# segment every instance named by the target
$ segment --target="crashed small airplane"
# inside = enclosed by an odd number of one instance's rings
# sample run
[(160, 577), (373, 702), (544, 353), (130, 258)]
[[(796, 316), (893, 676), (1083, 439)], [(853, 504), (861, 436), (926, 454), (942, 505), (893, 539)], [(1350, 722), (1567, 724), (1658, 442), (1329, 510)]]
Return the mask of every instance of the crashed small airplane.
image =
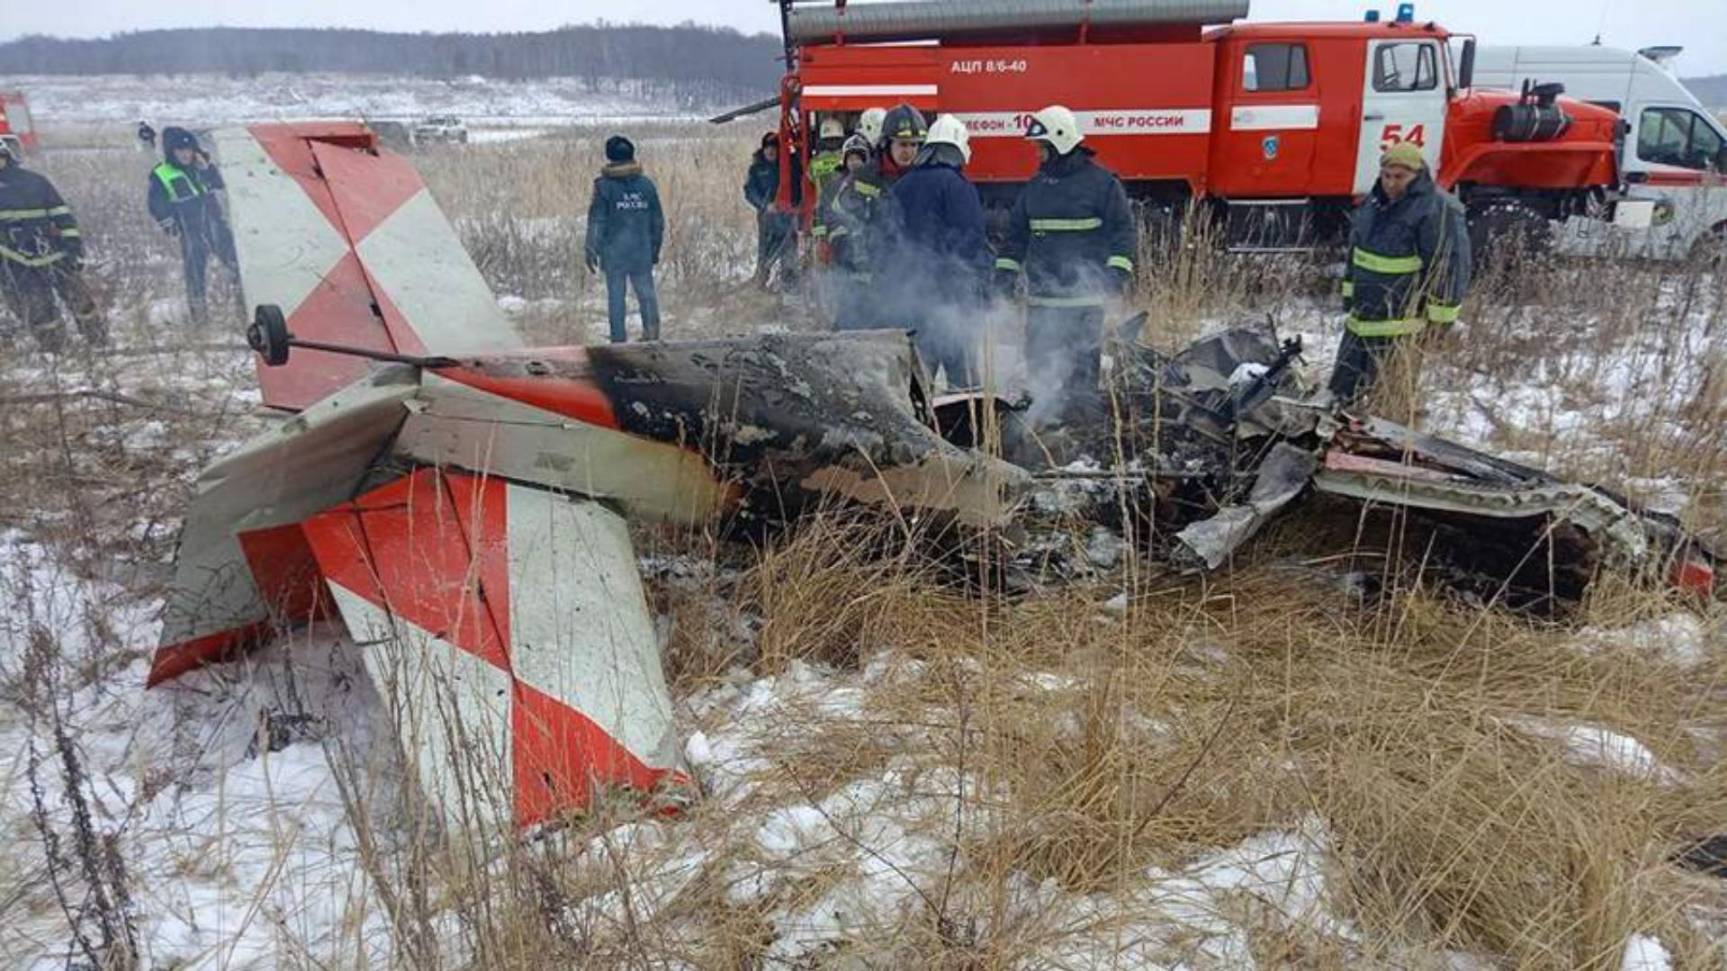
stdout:
[[(283, 422), (204, 471), (184, 525), (150, 684), (158, 685), (318, 618), (342, 623), (393, 714), (400, 744), (423, 795), (453, 818), (459, 812), (452, 756), (480, 754), (508, 783), (480, 815), (526, 828), (585, 807), (614, 786), (672, 807), (689, 791), (651, 620), (625, 519), (773, 526), (821, 502), (841, 501), (920, 511), (962, 528), (1011, 524), (1025, 499), (1064, 481), (1023, 403), (972, 393), (933, 398), (910, 340), (898, 330), (588, 347), (526, 348), (415, 171), (357, 123), (259, 125), (215, 133), (228, 189), (264, 404), (285, 414)], [(1095, 455), (1124, 455), (1109, 481), (1171, 539), (1156, 550), (1179, 569), (1216, 569), (1268, 520), (1310, 492), (1413, 510), (1458, 530), (1458, 545), (1479, 559), (1490, 546), (1507, 578), (1557, 548), (1578, 583), (1603, 562), (1660, 568), (1689, 589), (1712, 590), (1717, 558), (1668, 518), (1637, 510), (1624, 500), (1382, 421), (1305, 405), (1290, 364), (1298, 350), (1257, 329), (1214, 334), (1173, 358), (1130, 344), (1114, 375), (1122, 420), (1065, 430)], [(969, 427), (988, 409), (1001, 421), (1000, 456), (976, 448)]]

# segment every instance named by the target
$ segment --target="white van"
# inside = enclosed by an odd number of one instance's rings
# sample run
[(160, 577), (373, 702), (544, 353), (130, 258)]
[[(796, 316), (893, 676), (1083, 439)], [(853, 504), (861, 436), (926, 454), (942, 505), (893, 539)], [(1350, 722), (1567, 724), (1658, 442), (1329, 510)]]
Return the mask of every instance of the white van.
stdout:
[(1619, 158), (1625, 198), (1615, 205), (1612, 221), (1571, 220), (1559, 227), (1561, 248), (1578, 253), (1639, 255), (1662, 259), (1682, 259), (1705, 247), (1727, 243), (1727, 129), (1682, 85), (1665, 64), (1681, 50), (1676, 47), (1650, 48), (1635, 52), (1600, 46), (1482, 47), (1478, 48), (1473, 78), (1477, 87), (1520, 89), (1526, 80), (1563, 83), (1566, 96), (1615, 109), (1629, 126)]

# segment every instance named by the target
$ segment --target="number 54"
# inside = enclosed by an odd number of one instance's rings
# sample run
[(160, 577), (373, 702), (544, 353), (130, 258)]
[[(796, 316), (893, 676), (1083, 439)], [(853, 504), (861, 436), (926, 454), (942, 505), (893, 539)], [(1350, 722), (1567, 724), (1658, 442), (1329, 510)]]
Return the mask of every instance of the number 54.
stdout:
[(1393, 145), (1405, 142), (1424, 148), (1425, 144), (1425, 124), (1417, 124), (1405, 130), (1404, 124), (1398, 123), (1393, 123), (1383, 126), (1380, 142), (1381, 149), (1388, 148)]

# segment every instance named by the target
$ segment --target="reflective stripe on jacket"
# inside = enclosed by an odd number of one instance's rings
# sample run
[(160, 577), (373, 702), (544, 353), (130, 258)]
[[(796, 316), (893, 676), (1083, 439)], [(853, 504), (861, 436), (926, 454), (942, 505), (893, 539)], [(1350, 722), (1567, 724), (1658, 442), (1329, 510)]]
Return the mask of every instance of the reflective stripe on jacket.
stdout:
[(1396, 202), (1389, 200), (1378, 183), (1353, 216), (1343, 289), (1350, 308), (1348, 328), (1361, 337), (1394, 337), (1417, 333), (1429, 323), (1453, 324), (1470, 281), (1470, 248), (1463, 208), (1435, 185), (1425, 170)]
[(0, 170), (0, 259), (28, 266), (43, 266), (58, 262), (68, 256), (77, 257), (83, 253), (81, 232), (72, 211), (49, 180), (40, 174), (21, 168), (13, 161)]
[(1089, 151), (1083, 147), (1045, 163), (1021, 192), (1010, 214), (1007, 237), (994, 264), (998, 270), (1025, 271), (1029, 304), (1044, 306), (1094, 306), (1103, 304), (1109, 291), (1107, 272), (1112, 269), (1132, 273), (1137, 249), (1137, 230), (1121, 180), (1093, 161)]

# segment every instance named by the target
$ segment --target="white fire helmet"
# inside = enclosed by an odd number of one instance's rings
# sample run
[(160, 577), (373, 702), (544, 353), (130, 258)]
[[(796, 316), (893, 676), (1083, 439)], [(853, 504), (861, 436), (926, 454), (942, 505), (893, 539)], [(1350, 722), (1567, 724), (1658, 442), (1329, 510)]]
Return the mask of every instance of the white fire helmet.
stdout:
[(846, 134), (842, 123), (838, 118), (828, 117), (821, 122), (819, 130), (819, 138), (824, 141), (831, 139), (838, 140), (844, 139)]
[(1028, 125), (1025, 137), (1031, 140), (1044, 142), (1050, 145), (1058, 155), (1066, 155), (1075, 149), (1084, 139), (1078, 121), (1073, 112), (1065, 106), (1051, 105), (1034, 113)]
[(946, 144), (954, 146), (959, 150), (964, 161), (969, 163), (971, 155), (969, 144), (969, 133), (963, 122), (952, 114), (941, 114), (930, 127), (924, 145)]
[(879, 142), (886, 113), (886, 108), (872, 107), (862, 112), (859, 119), (857, 130), (864, 135), (872, 146)]

